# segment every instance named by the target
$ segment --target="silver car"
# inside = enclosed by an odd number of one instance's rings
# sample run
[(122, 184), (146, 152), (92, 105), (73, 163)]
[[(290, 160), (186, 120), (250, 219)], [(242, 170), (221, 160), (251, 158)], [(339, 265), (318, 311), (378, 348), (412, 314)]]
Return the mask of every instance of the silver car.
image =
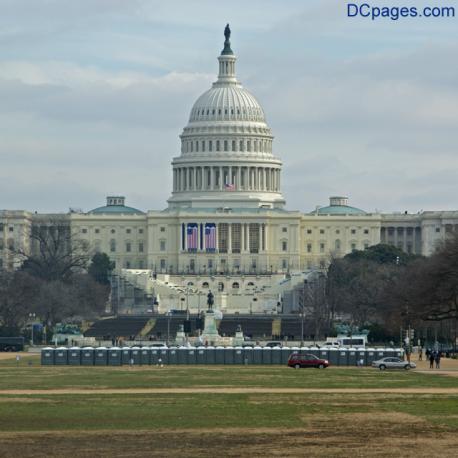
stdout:
[(417, 368), (415, 363), (402, 360), (396, 357), (386, 357), (379, 360), (372, 362), (372, 366), (380, 369), (381, 371), (387, 369), (403, 369), (408, 370), (411, 368)]

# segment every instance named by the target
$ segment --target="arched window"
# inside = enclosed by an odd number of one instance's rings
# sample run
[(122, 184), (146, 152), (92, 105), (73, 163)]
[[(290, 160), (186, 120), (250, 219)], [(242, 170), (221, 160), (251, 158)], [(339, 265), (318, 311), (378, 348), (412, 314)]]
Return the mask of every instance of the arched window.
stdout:
[(202, 288), (207, 289), (209, 288), (209, 283), (207, 282), (203, 282), (202, 284)]
[(256, 285), (252, 282), (248, 282), (247, 285), (249, 287), (253, 287)]
[(224, 291), (224, 284), (223, 282), (219, 282), (218, 285), (218, 291), (220, 292)]
[(235, 289), (239, 289), (239, 284), (238, 282), (234, 282), (232, 285), (232, 288)]
[(192, 282), (188, 282), (187, 285), (188, 287), (193, 286), (194, 286), (194, 283)]

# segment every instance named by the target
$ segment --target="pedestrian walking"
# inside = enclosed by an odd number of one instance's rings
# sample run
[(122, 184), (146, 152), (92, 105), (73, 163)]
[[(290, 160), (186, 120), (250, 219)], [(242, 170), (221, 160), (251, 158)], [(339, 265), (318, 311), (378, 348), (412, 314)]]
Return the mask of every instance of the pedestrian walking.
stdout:
[(434, 352), (430, 352), (429, 359), (430, 365), (430, 369), (433, 369), (434, 368), (434, 364), (435, 358)]
[(435, 357), (436, 369), (440, 369), (441, 352), (439, 351), (437, 351)]
[(422, 353), (423, 355), (422, 347), (419, 347), (419, 351), (418, 360), (421, 361), (422, 361)]

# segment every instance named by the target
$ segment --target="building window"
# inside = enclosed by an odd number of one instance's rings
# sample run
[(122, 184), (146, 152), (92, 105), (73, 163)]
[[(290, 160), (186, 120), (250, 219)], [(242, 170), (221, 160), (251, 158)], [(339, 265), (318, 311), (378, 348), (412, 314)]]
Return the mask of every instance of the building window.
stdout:
[(209, 140), (209, 151), (211, 152), (213, 149), (212, 144), (213, 146), (213, 144), (212, 140)]
[(96, 228), (95, 231), (96, 234), (99, 234), (100, 233), (100, 229)]
[(320, 253), (324, 253), (325, 249), (325, 245), (324, 243), (320, 243)]
[(160, 243), (160, 251), (166, 251), (166, 242), (165, 240), (161, 240)]
[(282, 241), (282, 251), (287, 251), (287, 241)]
[(160, 262), (160, 268), (162, 271), (166, 269), (166, 261), (165, 259), (161, 259)]
[(113, 239), (111, 239), (110, 242), (110, 250), (111, 252), (115, 252), (116, 250), (116, 241)]
[(218, 285), (218, 292), (220, 292), (224, 291), (224, 284), (223, 282), (219, 282)]
[(239, 284), (238, 282), (234, 282), (232, 285), (232, 289), (239, 289)]
[(339, 239), (335, 240), (335, 248), (336, 250), (340, 250), (341, 246), (341, 243)]
[(9, 232), (13, 232), (14, 231), (14, 227), (12, 226), (9, 227)]
[(283, 233), (286, 233), (287, 232), (287, 228), (285, 227), (283, 227), (282, 230)]
[(369, 229), (364, 229), (364, 234), (369, 234)]
[[(370, 246), (369, 245), (368, 243), (364, 243), (364, 249), (366, 249)], [(398, 247), (402, 249), (402, 244)]]
[(320, 229), (320, 234), (324, 234), (325, 232), (325, 230), (324, 229)]
[(160, 227), (160, 232), (165, 232), (165, 227)]
[(126, 242), (126, 252), (131, 252), (131, 244), (130, 242)]
[(309, 243), (307, 245), (307, 252), (310, 253), (312, 252), (312, 245), (313, 244)]
[(208, 259), (208, 264), (207, 262), (208, 268), (209, 270), (213, 269), (213, 261), (212, 259)]
[(144, 265), (143, 260), (140, 260), (139, 263), (139, 269), (143, 269), (144, 267)]
[[(436, 227), (435, 231), (437, 232), (435, 233), (440, 233), (440, 227)], [(11, 232), (11, 227), (10, 230)]]
[(138, 230), (139, 234), (143, 234), (143, 229), (141, 228)]
[(312, 229), (307, 229), (307, 234), (312, 234)]
[(356, 250), (356, 245), (357, 244), (353, 243), (351, 245), (351, 250), (354, 251)]
[(336, 234), (340, 234), (340, 230), (338, 228), (336, 231)]
[(220, 142), (218, 139), (216, 142), (216, 151), (219, 152), (220, 150)]
[(356, 234), (356, 229), (351, 229), (351, 233), (352, 235)]
[(86, 234), (87, 233), (87, 229), (85, 228), (83, 228), (82, 231), (82, 233)]
[(234, 140), (232, 140), (232, 151), (236, 151), (236, 141)]
[(207, 282), (203, 282), (202, 284), (202, 288), (204, 289), (208, 289), (209, 287), (209, 283)]
[(138, 249), (139, 252), (143, 252), (144, 250), (144, 244), (143, 242), (139, 242)]
[(129, 234), (131, 233), (131, 229), (129, 227), (127, 230), (126, 228), (126, 233)]
[(130, 261), (126, 261), (125, 264), (126, 269), (130, 269), (131, 268), (131, 264)]
[(285, 259), (283, 259), (282, 262), (282, 269), (287, 269), (288, 267), (288, 261)]
[(228, 141), (226, 140), (224, 140), (224, 151), (228, 151)]
[(116, 232), (115, 229), (111, 229), (111, 233), (114, 234)]

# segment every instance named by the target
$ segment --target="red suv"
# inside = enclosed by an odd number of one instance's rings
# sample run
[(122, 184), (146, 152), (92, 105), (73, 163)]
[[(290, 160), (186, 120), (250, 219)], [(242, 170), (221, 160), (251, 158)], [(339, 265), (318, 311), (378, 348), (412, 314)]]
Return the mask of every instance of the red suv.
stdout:
[(321, 369), (326, 368), (329, 366), (328, 360), (321, 359), (311, 354), (306, 354), (294, 353), (289, 356), (288, 361), (288, 366), (298, 369), (302, 367), (306, 368), (307, 367), (313, 367)]

